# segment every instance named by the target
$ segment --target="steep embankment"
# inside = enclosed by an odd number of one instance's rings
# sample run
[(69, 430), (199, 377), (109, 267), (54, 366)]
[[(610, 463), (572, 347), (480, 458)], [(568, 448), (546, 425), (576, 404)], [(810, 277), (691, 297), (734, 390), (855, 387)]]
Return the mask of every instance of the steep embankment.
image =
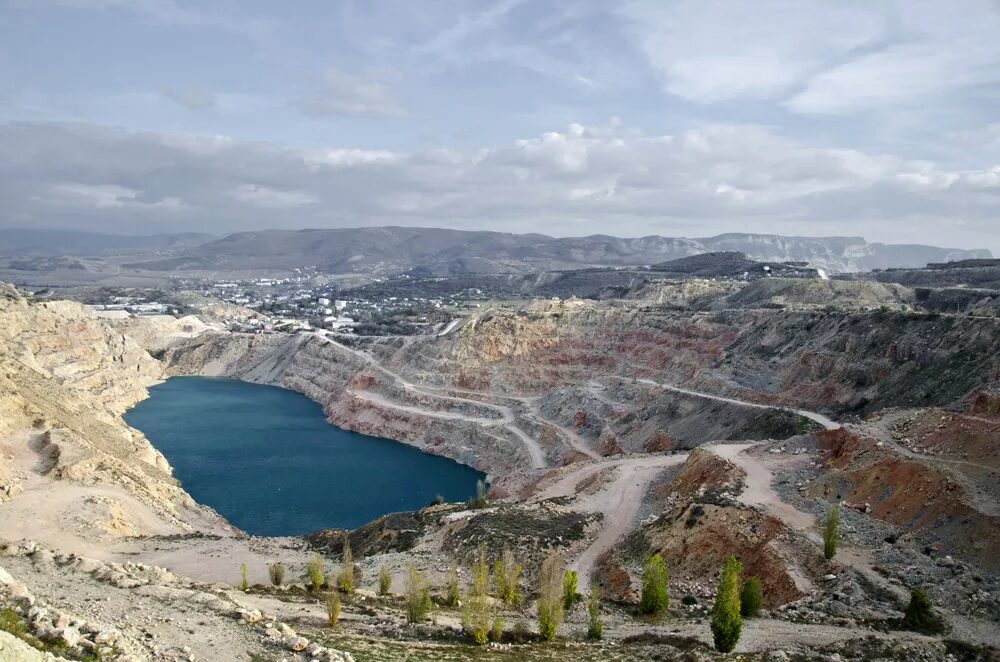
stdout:
[(166, 460), (139, 432), (126, 426), (120, 416), (128, 407), (146, 396), (146, 386), (160, 378), (161, 366), (145, 348), (108, 321), (95, 318), (83, 306), (69, 302), (31, 302), (9, 286), (0, 287), (0, 501), (7, 501), (0, 510), (0, 529), (7, 538), (40, 537), (54, 544), (80, 545), (92, 550), (104, 541), (134, 535), (181, 533), (200, 528), (217, 530), (226, 526), (212, 512), (200, 507), (175, 483)]

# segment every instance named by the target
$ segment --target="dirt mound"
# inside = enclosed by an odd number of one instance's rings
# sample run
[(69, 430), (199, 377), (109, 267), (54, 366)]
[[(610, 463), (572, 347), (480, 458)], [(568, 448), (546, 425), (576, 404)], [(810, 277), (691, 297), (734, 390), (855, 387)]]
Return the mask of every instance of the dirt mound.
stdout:
[(691, 451), (680, 472), (673, 480), (654, 489), (653, 496), (658, 499), (665, 499), (672, 495), (679, 499), (705, 498), (709, 500), (717, 499), (719, 494), (726, 492), (733, 494), (739, 494), (746, 473), (732, 463), (711, 452), (701, 449)]
[(621, 549), (623, 556), (638, 564), (653, 553), (660, 553), (667, 563), (672, 580), (713, 585), (723, 561), (730, 555), (734, 555), (743, 562), (744, 576), (756, 575), (762, 581), (765, 606), (777, 606), (802, 597), (789, 571), (788, 564), (779, 549), (779, 539), (785, 535), (786, 528), (782, 522), (751, 509), (694, 502), (670, 510), (626, 540)]
[(976, 509), (964, 488), (948, 470), (931, 466), (921, 459), (902, 456), (872, 439), (842, 430), (815, 433), (823, 452), (823, 464), (829, 471), (807, 490), (810, 495), (833, 501), (867, 504), (871, 516), (898, 526), (903, 534), (916, 536), (945, 553), (968, 559), (994, 571), (1000, 568), (1000, 558), (993, 552), (1000, 543), (1000, 517), (988, 515)]

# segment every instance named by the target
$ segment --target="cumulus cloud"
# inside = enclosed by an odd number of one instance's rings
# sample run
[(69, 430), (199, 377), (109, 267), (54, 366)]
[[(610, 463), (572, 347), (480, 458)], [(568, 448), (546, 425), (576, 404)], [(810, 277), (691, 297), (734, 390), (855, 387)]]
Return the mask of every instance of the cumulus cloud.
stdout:
[(649, 135), (628, 126), (573, 126), (490, 149), (401, 152), (333, 149), (298, 149), (219, 138), (137, 133), (89, 125), (23, 123), (0, 125), (0, 198), (5, 201), (4, 225), (64, 224), (69, 217), (97, 229), (114, 229), (125, 219), (140, 220), (152, 231), (200, 228), (217, 232), (266, 227), (325, 227), (396, 224), (547, 232), (566, 235), (592, 233), (689, 235), (741, 230), (793, 234), (862, 234), (873, 240), (917, 241), (997, 247), (996, 217), (1000, 211), (1000, 167), (955, 170), (930, 161), (809, 145), (754, 125), (711, 125), (673, 135)]

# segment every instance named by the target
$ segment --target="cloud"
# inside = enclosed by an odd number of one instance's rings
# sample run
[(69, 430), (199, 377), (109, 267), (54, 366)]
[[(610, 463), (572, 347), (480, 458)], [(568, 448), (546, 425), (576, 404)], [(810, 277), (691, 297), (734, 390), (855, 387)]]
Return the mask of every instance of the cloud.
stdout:
[(255, 40), (264, 40), (270, 36), (274, 26), (272, 22), (265, 19), (229, 16), (183, 6), (174, 0), (13, 0), (12, 5), (22, 9), (36, 9), (47, 6), (68, 9), (96, 11), (123, 11), (132, 13), (159, 24), (184, 27), (212, 28), (239, 35)]
[(723, 0), (682, 0), (675, 2), (660, 2), (656, 0), (633, 0), (622, 5), (621, 15), (639, 39), (640, 48), (670, 94), (701, 102), (712, 102), (742, 98), (770, 99), (782, 96), (819, 71), (831, 60), (874, 43), (884, 31), (884, 19), (877, 13), (849, 3), (831, 3), (794, 0), (761, 0), (752, 4)]
[(762, 100), (780, 103), (793, 112), (813, 115), (846, 114), (919, 106), (926, 103), (953, 104), (957, 92), (1000, 83), (1000, 8), (990, 0), (959, 0), (953, 3), (917, 0), (901, 5), (885, 0), (857, 3), (832, 3), (819, 0), (761, 0), (752, 4), (722, 0), (679, 0), (675, 2), (632, 0), (621, 6), (620, 15), (638, 40), (639, 48), (669, 94), (700, 103), (740, 100)]
[(231, 197), (245, 204), (266, 209), (287, 209), (314, 204), (319, 201), (317, 197), (303, 191), (278, 189), (267, 186), (254, 184), (242, 184), (228, 193)]
[(325, 71), (322, 89), (317, 93), (299, 100), (297, 105), (304, 114), (313, 117), (342, 116), (367, 117), (388, 117), (404, 115), (403, 111), (395, 97), (392, 87), (399, 79), (398, 73), (390, 69), (368, 68), (357, 74), (338, 69), (332, 68)]
[(204, 110), (212, 108), (216, 106), (216, 98), (214, 94), (195, 88), (175, 88), (171, 87), (163, 90), (162, 95), (167, 99), (188, 110)]
[(132, 132), (92, 125), (19, 123), (0, 125), (0, 199), (4, 199), (3, 225), (77, 223), (109, 231), (139, 222), (151, 231), (194, 229), (217, 232), (270, 227), (336, 227), (392, 224), (453, 227), (577, 235), (612, 231), (616, 234), (708, 235), (723, 231), (750, 231), (808, 235), (862, 234), (873, 240), (1000, 247), (996, 218), (1000, 212), (1000, 165), (963, 169), (886, 154), (814, 146), (756, 125), (709, 125), (671, 135), (650, 135), (618, 122), (600, 126), (570, 125), (565, 129), (487, 149), (413, 151), (296, 148), (217, 137)]

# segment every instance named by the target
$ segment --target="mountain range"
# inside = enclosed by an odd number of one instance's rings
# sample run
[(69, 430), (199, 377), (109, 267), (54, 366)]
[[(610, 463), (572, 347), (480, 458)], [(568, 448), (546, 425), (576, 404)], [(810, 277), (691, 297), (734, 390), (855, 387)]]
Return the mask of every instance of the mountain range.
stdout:
[(129, 265), (148, 270), (279, 268), (313, 267), (330, 273), (415, 271), (423, 276), (468, 273), (517, 273), (599, 266), (628, 266), (651, 265), (674, 259), (711, 252), (740, 252), (755, 260), (774, 262), (799, 261), (832, 272), (853, 272), (894, 267), (923, 267), (926, 263), (991, 257), (989, 250), (967, 250), (918, 245), (870, 243), (859, 237), (791, 237), (761, 234), (725, 234), (704, 238), (676, 238), (657, 236), (622, 238), (604, 235), (558, 238), (540, 234), (525, 234), (410, 227), (381, 227), (371, 228), (276, 230), (237, 233), (181, 251), (174, 257)]

